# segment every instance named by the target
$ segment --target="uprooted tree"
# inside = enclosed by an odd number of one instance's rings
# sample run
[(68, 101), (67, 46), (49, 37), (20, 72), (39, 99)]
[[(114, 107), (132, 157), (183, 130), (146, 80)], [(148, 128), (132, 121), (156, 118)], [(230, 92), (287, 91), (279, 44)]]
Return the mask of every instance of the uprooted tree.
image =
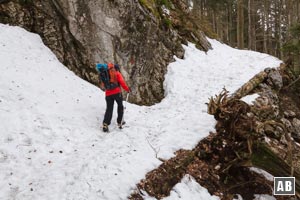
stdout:
[[(286, 197), (280, 197), (276, 199), (300, 198), (300, 86), (299, 79), (292, 75), (289, 65), (282, 64), (276, 69), (266, 69), (256, 75), (238, 90), (231, 95), (225, 89), (218, 95), (209, 99), (208, 108), (208, 113), (214, 116), (217, 121), (216, 128), (216, 133), (212, 133), (204, 139), (192, 150), (181, 150), (177, 152), (175, 157), (165, 162), (158, 168), (148, 173), (145, 178), (138, 184), (137, 191), (128, 198), (133, 199), (142, 199), (143, 191), (159, 199), (169, 195), (170, 191), (181, 179), (186, 174), (190, 174), (201, 185), (207, 188), (210, 193), (219, 196), (223, 199), (231, 199), (237, 194), (242, 195), (243, 199), (253, 199), (253, 194), (272, 194), (274, 184), (261, 175), (250, 170), (249, 167), (254, 167), (265, 170), (274, 176), (295, 176), (296, 196)], [(240, 98), (255, 93), (259, 95), (251, 106)]]
[[(278, 70), (272, 69), (267, 69), (254, 77), (231, 96), (229, 98), (226, 90), (214, 98), (211, 98), (208, 107), (208, 112), (213, 115), (218, 122), (216, 126), (217, 133), (223, 133), (227, 135), (227, 140), (232, 140), (231, 147), (236, 155), (227, 168), (234, 166), (253, 166), (265, 170), (274, 176), (295, 177), (295, 182), (297, 195), (300, 195), (300, 152), (299, 144), (296, 144), (299, 140), (299, 91), (292, 92), (295, 89), (289, 88), (299, 80), (297, 79), (291, 82), (289, 78), (286, 66), (282, 65)], [(242, 97), (251, 93), (256, 93), (261, 94), (251, 106), (239, 99)]]

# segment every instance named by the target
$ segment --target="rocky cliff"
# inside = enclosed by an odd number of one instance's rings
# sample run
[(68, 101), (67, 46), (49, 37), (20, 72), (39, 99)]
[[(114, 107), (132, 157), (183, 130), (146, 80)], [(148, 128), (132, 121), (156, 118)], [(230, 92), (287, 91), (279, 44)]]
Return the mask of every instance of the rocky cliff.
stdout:
[(132, 89), (131, 101), (138, 104), (149, 105), (159, 102), (164, 96), (163, 83), (168, 64), (172, 61), (174, 55), (181, 58), (184, 52), (181, 44), (190, 41), (196, 43), (198, 47), (206, 51), (211, 47), (206, 40), (195, 20), (190, 16), (188, 7), (183, 0), (164, 1), (146, 0), (105, 0), (99, 1), (93, 0), (0, 0), (0, 22), (2, 23), (21, 26), (28, 30), (39, 34), (45, 43), (57, 56), (60, 61), (82, 78), (97, 85), (97, 75), (94, 67), (96, 62), (115, 62), (122, 66), (122, 73)]

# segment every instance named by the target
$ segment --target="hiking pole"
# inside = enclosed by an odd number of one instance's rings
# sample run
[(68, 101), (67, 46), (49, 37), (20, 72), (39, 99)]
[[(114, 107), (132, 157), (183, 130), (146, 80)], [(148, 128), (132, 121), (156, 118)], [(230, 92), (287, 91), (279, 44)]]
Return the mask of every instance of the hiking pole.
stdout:
[(128, 101), (129, 95), (129, 91), (126, 96), (125, 105), (124, 104), (124, 109), (126, 109), (126, 106)]
[(122, 129), (122, 127), (124, 120), (125, 112), (128, 100), (129, 96), (129, 93), (127, 93), (125, 102), (124, 107), (123, 116), (121, 122), (121, 124), (119, 128)]

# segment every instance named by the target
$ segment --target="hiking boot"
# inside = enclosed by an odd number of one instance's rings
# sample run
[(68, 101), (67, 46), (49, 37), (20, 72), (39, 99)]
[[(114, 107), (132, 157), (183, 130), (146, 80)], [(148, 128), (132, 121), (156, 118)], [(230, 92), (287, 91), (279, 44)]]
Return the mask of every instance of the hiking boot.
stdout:
[(109, 131), (108, 126), (106, 123), (103, 123), (103, 132), (108, 132)]
[(120, 122), (122, 123), (118, 123), (119, 130), (120, 129), (122, 129), (122, 126), (127, 123), (124, 121)]

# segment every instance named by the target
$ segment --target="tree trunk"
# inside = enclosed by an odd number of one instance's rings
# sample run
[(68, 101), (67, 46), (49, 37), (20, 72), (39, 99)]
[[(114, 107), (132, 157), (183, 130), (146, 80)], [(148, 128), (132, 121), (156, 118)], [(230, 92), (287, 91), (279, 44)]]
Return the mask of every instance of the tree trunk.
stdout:
[(243, 49), (244, 47), (244, 13), (243, 4), (243, 0), (238, 0), (237, 3), (237, 37), (238, 47), (239, 49)]
[(296, 191), (299, 196), (300, 193), (300, 173), (299, 171), (295, 171), (291, 174), (292, 170), (293, 172), (293, 167), (289, 164), (288, 164), (274, 153), (269, 147), (262, 143), (257, 143), (254, 148), (250, 160), (251, 161), (251, 165), (264, 170), (276, 177), (291, 177), (291, 176), (295, 177), (295, 181)]
[(300, 23), (300, 1), (298, 1), (297, 6), (297, 11), (298, 17), (297, 18), (297, 22)]
[(262, 19), (262, 24), (263, 40), (263, 52), (267, 53), (267, 18), (268, 16), (266, 6), (266, 0), (264, 1)]
[[(292, 0), (287, 0), (287, 11), (288, 9), (287, 16), (287, 26), (290, 28), (292, 24), (292, 15), (291, 17), (292, 13), (291, 14), (292, 6)], [(289, 31), (287, 33), (287, 39), (290, 39), (291, 35)]]
[(285, 0), (281, 0), (283, 1), (278, 2), (277, 6), (278, 10), (277, 22), (278, 30), (278, 34), (277, 41), (279, 48), (277, 50), (279, 59), (283, 59), (283, 53), (282, 49), (283, 43), (283, 35), (282, 26), (286, 26), (286, 24), (284, 18), (284, 5), (286, 5)]
[(250, 0), (248, 0), (248, 49), (252, 50), (253, 48), (253, 44), (252, 29), (253, 24), (252, 23), (252, 1)]
[(232, 31), (233, 27), (236, 27), (233, 24), (233, 17), (232, 4), (228, 4), (228, 28), (229, 40), (229, 44), (234, 45), (232, 44), (236, 44), (236, 37), (233, 36)]
[(225, 35), (226, 41), (224, 41), (228, 44), (230, 44), (230, 35), (229, 37), (230, 31), (230, 27), (229, 29), (230, 25), (229, 12), (229, 6), (227, 6), (226, 11), (226, 16), (227, 14), (226, 19), (227, 19), (225, 25)]

